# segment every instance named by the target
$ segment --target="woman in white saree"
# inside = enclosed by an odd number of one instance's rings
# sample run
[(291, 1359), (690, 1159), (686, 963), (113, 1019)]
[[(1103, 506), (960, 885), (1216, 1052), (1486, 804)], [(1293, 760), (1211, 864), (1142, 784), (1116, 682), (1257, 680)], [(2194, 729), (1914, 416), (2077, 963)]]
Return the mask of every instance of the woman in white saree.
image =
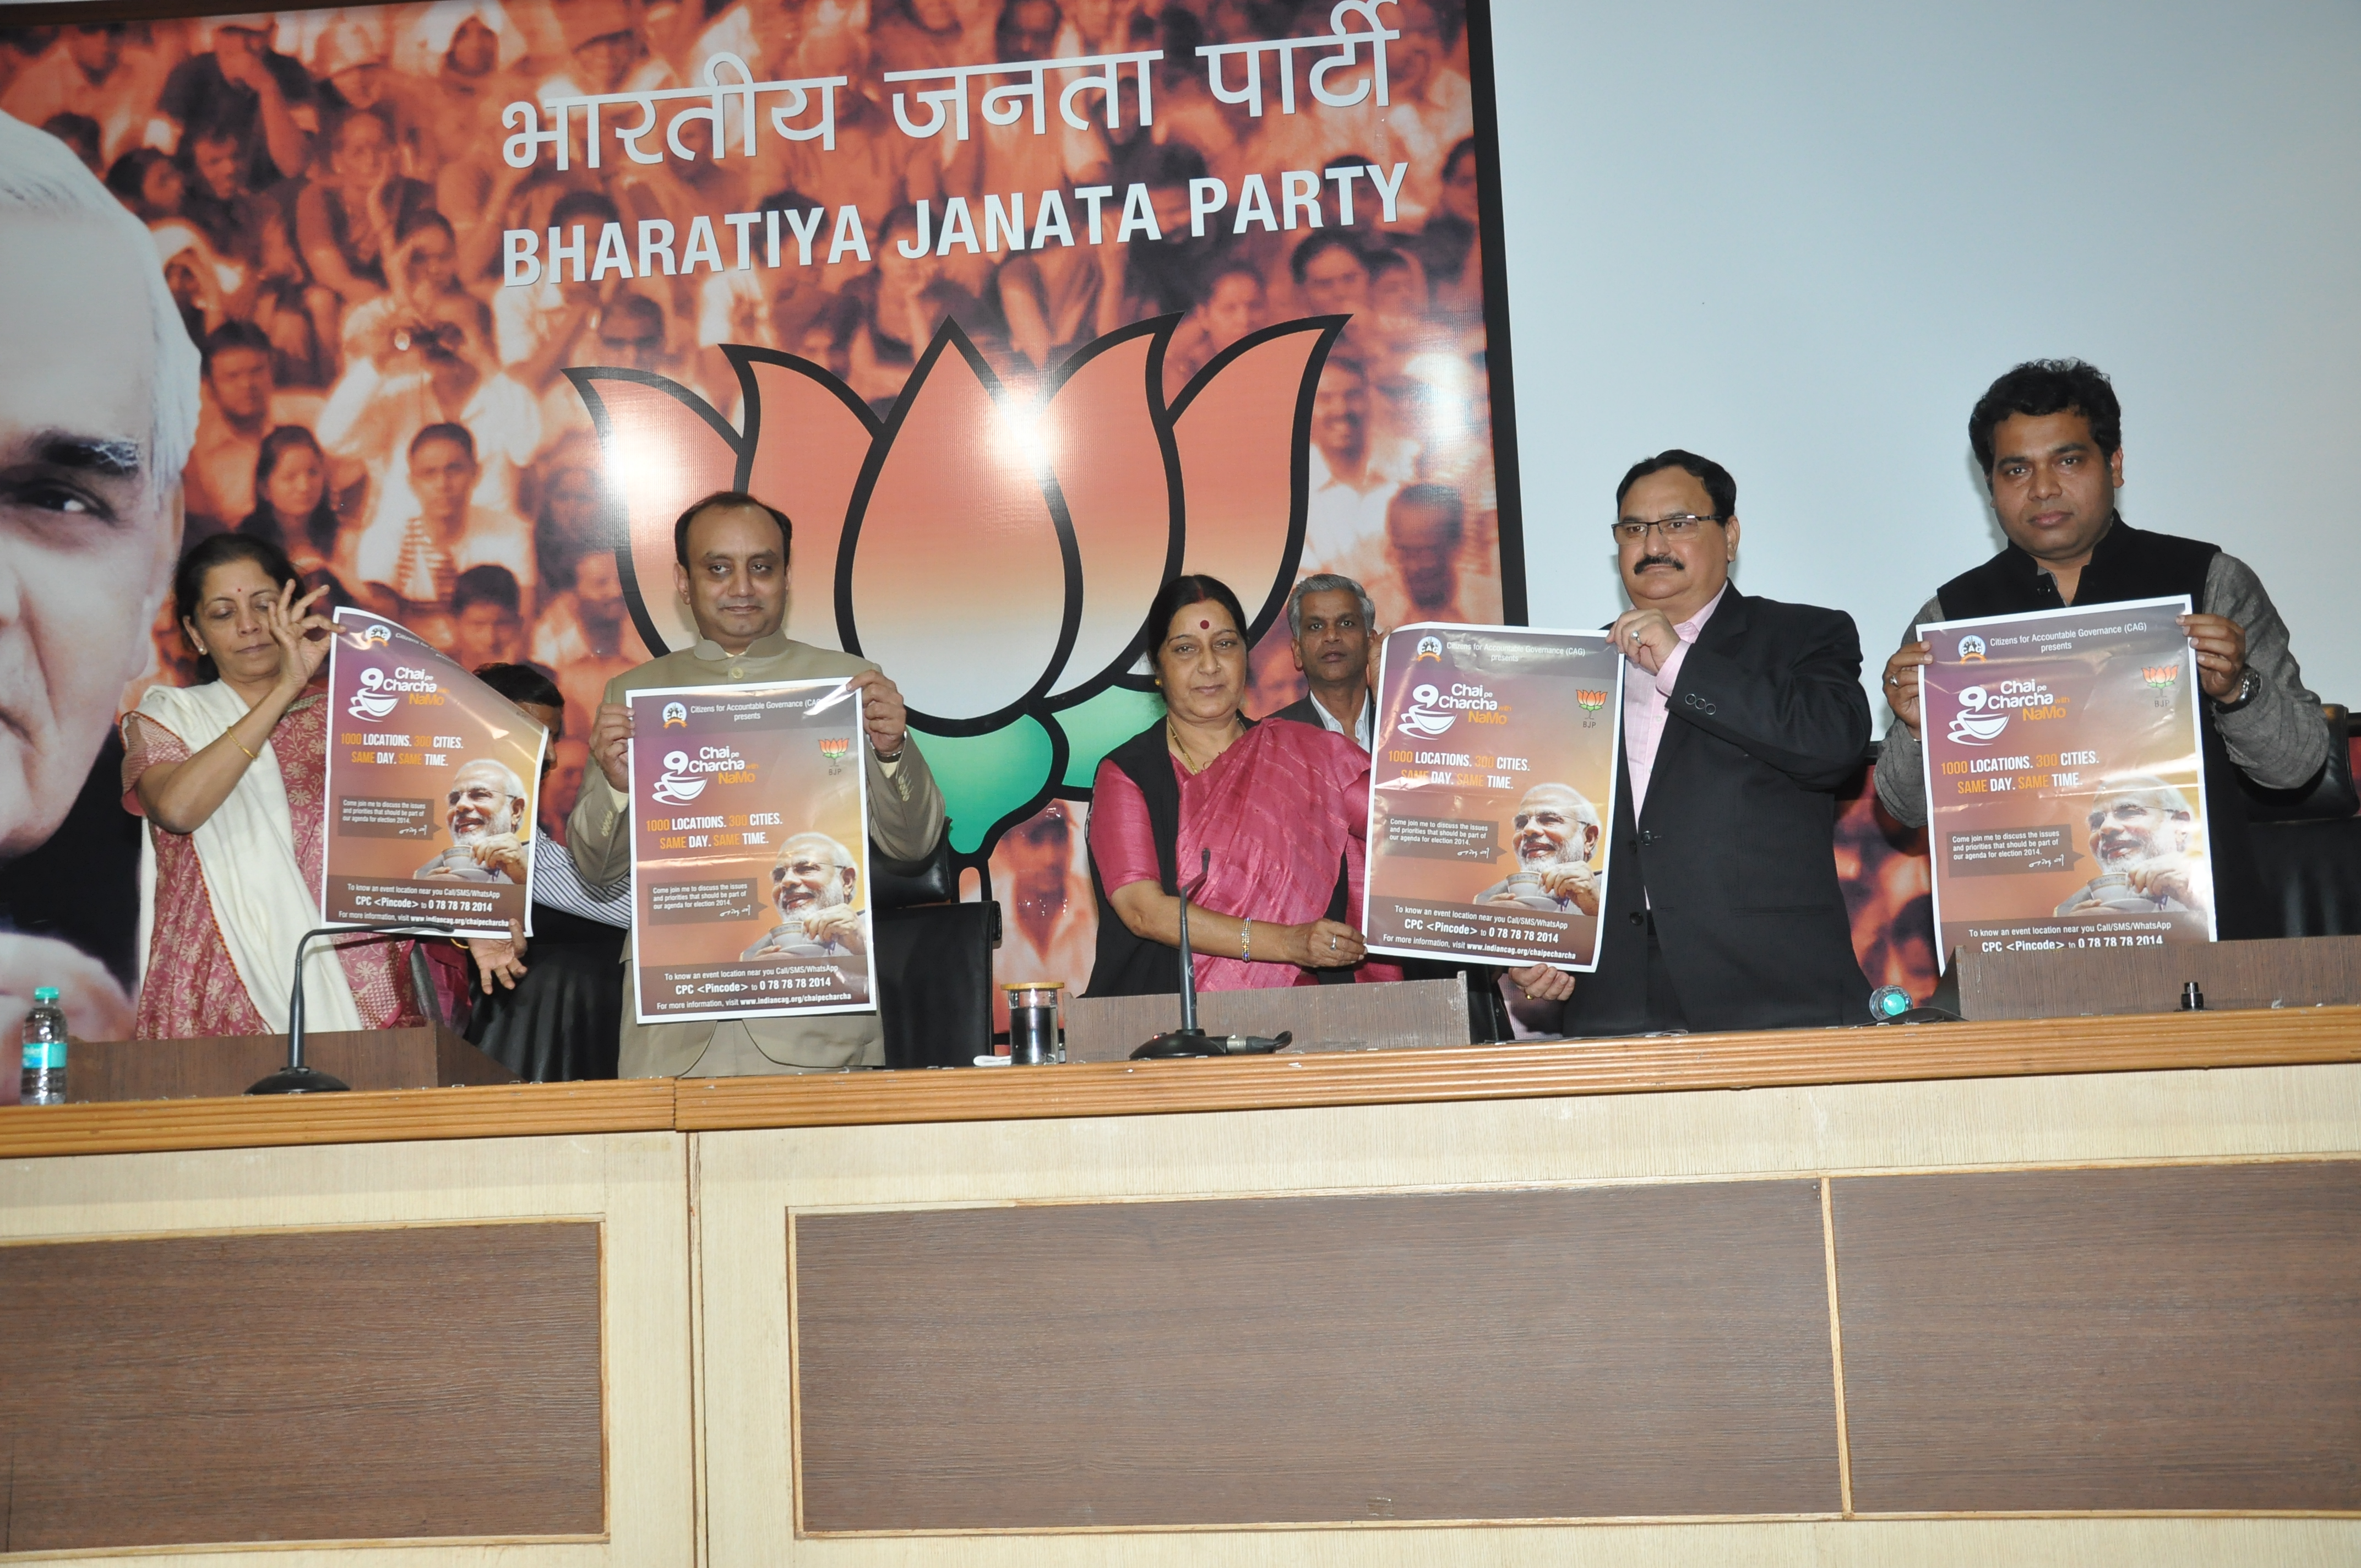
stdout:
[[(183, 556), (174, 581), (181, 627), (198, 658), (198, 685), (150, 687), (124, 722), (126, 807), (148, 818), (156, 858), (155, 914), (133, 1035), (156, 1039), (285, 1032), (295, 945), (320, 922), (317, 901), (324, 829), (326, 702), (313, 683), (326, 658), (333, 624), (313, 609), (325, 588), (306, 594), (283, 552), (261, 539), (228, 533), (203, 540)], [(397, 943), (332, 951), (320, 944), (305, 960), (306, 1025), (316, 1030), (374, 1028), (417, 1021), (409, 997), (404, 948)]]

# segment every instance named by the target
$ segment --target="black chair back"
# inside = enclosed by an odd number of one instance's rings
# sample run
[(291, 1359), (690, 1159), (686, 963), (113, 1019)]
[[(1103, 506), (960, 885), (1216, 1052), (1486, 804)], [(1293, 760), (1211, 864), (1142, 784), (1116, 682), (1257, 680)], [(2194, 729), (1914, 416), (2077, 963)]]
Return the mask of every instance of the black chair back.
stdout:
[(2246, 799), (2249, 820), (2259, 823), (2323, 822), (2351, 817), (2361, 812), (2361, 795), (2356, 795), (2350, 750), (2350, 714), (2342, 705), (2323, 705), (2332, 738), (2328, 756), (2323, 768), (2307, 784), (2288, 790), (2264, 789), (2240, 774), (2238, 779)]
[(994, 1027), (993, 953), (1000, 937), (1000, 905), (991, 902), (931, 904), (903, 909), (878, 908), (873, 915), (879, 1010), (888, 1068), (972, 1067), (976, 1057), (992, 1053)]
[(942, 831), (929, 853), (917, 861), (896, 861), (884, 855), (873, 840), (870, 843), (870, 876), (871, 908), (881, 912), (919, 905), (952, 902), (959, 897), (950, 843), (950, 823), (947, 818)]

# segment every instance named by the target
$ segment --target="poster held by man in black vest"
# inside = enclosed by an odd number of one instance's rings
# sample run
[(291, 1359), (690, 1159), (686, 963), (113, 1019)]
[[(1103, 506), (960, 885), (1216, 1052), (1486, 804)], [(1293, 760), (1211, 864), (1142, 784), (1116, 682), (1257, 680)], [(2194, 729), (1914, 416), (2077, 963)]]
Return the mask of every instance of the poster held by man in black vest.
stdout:
[(2138, 947), (2213, 939), (2214, 906), (2194, 657), (2179, 619), (2191, 611), (2188, 598), (2178, 597), (1924, 625), (1917, 630), (1935, 657), (1918, 671), (1925, 762), (1939, 958), (1964, 948), (1988, 953)]
[(2019, 364), (1994, 380), (1971, 413), (1969, 439), (2008, 545), (1984, 564), (1949, 580), (1920, 608), (1882, 678), (1895, 717), (1878, 755), (1874, 778), (1880, 802), (1903, 824), (1924, 826), (1928, 814), (1916, 670), (1936, 656), (1914, 629), (1943, 622), (2185, 597), (2191, 609), (2174, 618), (2194, 667), (2202, 766), (2202, 809), (2212, 870), (2213, 931), (2224, 941), (2274, 937), (2283, 932), (2255, 861), (2243, 787), (2301, 789), (2320, 776), (2332, 742), (2321, 701), (2305, 685), (2285, 623), (2255, 570), (2214, 543), (2133, 527), (2116, 504), (2126, 477), (2122, 411), (2112, 383), (2095, 367), (2073, 359)]

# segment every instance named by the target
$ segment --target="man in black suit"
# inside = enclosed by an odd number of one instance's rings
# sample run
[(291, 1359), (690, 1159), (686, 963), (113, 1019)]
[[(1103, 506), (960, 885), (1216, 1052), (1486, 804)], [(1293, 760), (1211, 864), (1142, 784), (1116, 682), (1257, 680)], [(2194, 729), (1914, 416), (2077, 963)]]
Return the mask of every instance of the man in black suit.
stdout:
[(1295, 663), (1310, 687), (1308, 695), (1271, 716), (1318, 726), (1351, 738), (1366, 752), (1372, 746), (1373, 707), (1367, 684), (1375, 611), (1370, 598), (1357, 581), (1337, 574), (1318, 574), (1305, 577), (1292, 591), (1286, 609)]
[(1741, 539), (1733, 478), (1719, 464), (1675, 449), (1634, 465), (1619, 488), (1615, 534), (1631, 609), (1612, 624), (1611, 638), (1625, 660), (1623, 767), (1609, 833), (1609, 872), (1597, 973), (1574, 978), (1540, 967), (1510, 971), (1510, 1001), (1527, 1027), (1548, 1027), (1547, 1003), (1563, 1000), (1554, 1027), (1572, 1035), (1832, 1025), (1864, 1021), (1869, 987), (1856, 959), (1833, 858), (1834, 791), (1861, 765), (1871, 728), (1856, 630), (1843, 612), (1743, 596), (1728, 580)]

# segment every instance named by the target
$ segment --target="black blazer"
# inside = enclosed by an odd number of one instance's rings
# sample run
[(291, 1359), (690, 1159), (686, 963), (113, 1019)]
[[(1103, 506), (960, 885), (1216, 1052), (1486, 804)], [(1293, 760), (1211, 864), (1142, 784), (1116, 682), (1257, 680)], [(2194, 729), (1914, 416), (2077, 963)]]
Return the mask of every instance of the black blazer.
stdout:
[[(1741, 595), (1732, 586), (1685, 657), (1653, 770), (1645, 807), (1634, 824), (1628, 773), (1619, 781), (1609, 842), (1609, 878), (1598, 972), (1578, 978), (1563, 1023), (1567, 1034), (1618, 1034), (1645, 1029), (1645, 945), (1650, 900), (1661, 945), (1690, 1029), (1706, 1031), (1867, 1023), (1868, 984), (1856, 959), (1833, 856), (1835, 791), (1860, 770), (1871, 735), (1868, 701), (1858, 681), (1862, 660), (1853, 621), (1843, 612)], [(1635, 665), (1626, 679), (1648, 679)]]
[(1308, 693), (1303, 696), (1267, 717), (1282, 718), (1323, 728), (1319, 714), (1315, 711), (1316, 698)]

